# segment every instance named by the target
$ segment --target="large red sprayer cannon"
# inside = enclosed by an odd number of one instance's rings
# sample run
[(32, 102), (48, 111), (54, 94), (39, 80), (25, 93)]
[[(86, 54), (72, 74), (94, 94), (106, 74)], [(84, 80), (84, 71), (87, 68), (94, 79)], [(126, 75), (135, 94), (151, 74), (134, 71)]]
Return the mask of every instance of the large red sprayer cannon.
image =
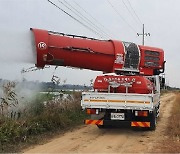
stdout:
[(67, 66), (93, 70), (100, 71), (104, 73), (112, 73), (110, 74), (105, 74), (97, 76), (94, 83), (94, 92), (86, 92), (82, 93), (81, 107), (88, 112), (87, 113), (92, 115), (92, 119), (85, 120), (85, 124), (94, 124), (101, 128), (107, 126), (122, 125), (126, 125), (134, 127), (148, 127), (151, 129), (155, 129), (156, 125), (156, 119), (159, 115), (160, 99), (160, 83), (165, 83), (159, 75), (164, 72), (165, 65), (164, 56), (164, 52), (162, 49), (153, 47), (137, 45), (135, 43), (112, 40), (100, 40), (83, 36), (69, 35), (62, 33), (30, 28), (34, 35), (34, 41), (36, 49), (37, 57), (36, 65), (38, 68), (42, 68), (46, 65)]
[(164, 53), (162, 49), (152, 47), (137, 45), (135, 43), (125, 42), (114, 40), (98, 40), (93, 38), (89, 38), (81, 36), (71, 35), (66, 35), (62, 33), (53, 32), (44, 30), (36, 29), (31, 29), (34, 34), (37, 57), (37, 61), (36, 66), (42, 68), (46, 65), (68, 66), (81, 68), (93, 70), (102, 71), (106, 73), (114, 72), (118, 74), (127, 73), (131, 72), (136, 74), (147, 75), (153, 75), (162, 73), (164, 69)]

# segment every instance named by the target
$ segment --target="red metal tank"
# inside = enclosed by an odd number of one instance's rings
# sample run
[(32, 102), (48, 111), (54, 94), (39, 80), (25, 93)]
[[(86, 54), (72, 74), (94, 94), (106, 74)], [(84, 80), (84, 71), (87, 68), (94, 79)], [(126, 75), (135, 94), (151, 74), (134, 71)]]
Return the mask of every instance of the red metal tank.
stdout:
[(98, 40), (93, 38), (89, 38), (81, 36), (71, 35), (66, 35), (66, 34), (31, 28), (32, 32), (34, 33), (35, 43), (37, 55), (37, 61), (36, 66), (42, 68), (46, 65), (68, 66), (99, 71), (104, 71), (102, 72), (108, 73), (115, 72), (119, 74), (123, 72), (134, 72), (137, 74), (149, 75), (158, 74), (159, 70), (164, 69), (164, 53), (162, 49), (142, 46), (139, 46), (134, 43), (118, 41), (114, 40)]
[(97, 91), (100, 92), (106, 92), (121, 93), (126, 93), (126, 92), (130, 93), (147, 94), (152, 93), (153, 88), (153, 84), (150, 80), (143, 76), (129, 76), (111, 75), (101, 75), (96, 77), (93, 88)]

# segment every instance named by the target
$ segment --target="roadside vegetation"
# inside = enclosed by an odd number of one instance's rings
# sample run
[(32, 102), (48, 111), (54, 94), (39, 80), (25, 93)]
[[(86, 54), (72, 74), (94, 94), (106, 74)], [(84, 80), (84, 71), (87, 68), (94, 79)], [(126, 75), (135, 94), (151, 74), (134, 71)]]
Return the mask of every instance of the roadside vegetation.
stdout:
[(180, 92), (177, 92), (176, 97), (176, 101), (175, 99), (174, 105), (172, 111), (171, 117), (169, 121), (169, 125), (167, 129), (167, 133), (168, 131), (169, 135), (173, 137), (173, 139), (179, 141), (179, 147), (180, 145)]
[(176, 99), (175, 99), (171, 113), (171, 117), (170, 115), (168, 122), (168, 125), (165, 131), (165, 137), (163, 141), (159, 144), (156, 146), (162, 150), (158, 152), (169, 153), (179, 153), (180, 151), (180, 91), (174, 91), (172, 92), (176, 94)]
[(167, 92), (171, 92), (169, 90), (165, 89), (161, 89), (161, 92), (160, 93), (162, 97), (163, 95), (169, 93)]
[[(1, 111), (0, 118), (0, 152), (19, 152), (23, 148), (30, 144), (36, 144), (46, 135), (64, 131), (74, 127), (83, 123), (83, 118), (84, 120), (86, 115), (81, 109), (80, 102), (81, 96), (81, 92), (72, 92), (69, 98), (64, 100), (60, 97), (54, 97), (53, 94), (38, 94), (31, 99), (26, 105), (24, 111), (16, 111), (9, 113), (8, 108), (15, 107), (19, 103), (17, 95), (14, 89), (16, 85), (12, 84), (5, 84), (4, 87), (3, 94), (0, 101), (0, 107)], [(9, 87), (9, 89), (6, 88)]]
[(166, 132), (167, 136), (168, 134), (169, 140), (170, 141), (172, 142), (166, 143), (167, 147), (166, 145), (167, 149), (166, 152), (177, 153), (179, 153), (180, 151), (180, 92), (178, 92), (180, 91), (176, 92), (176, 98), (173, 106), (171, 115), (169, 119), (169, 122)]

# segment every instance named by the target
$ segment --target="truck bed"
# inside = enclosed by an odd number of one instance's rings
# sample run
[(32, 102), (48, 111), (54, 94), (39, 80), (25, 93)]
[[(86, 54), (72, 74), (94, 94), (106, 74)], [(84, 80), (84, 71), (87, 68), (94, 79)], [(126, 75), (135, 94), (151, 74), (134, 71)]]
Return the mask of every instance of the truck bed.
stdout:
[(90, 92), (83, 92), (82, 95), (81, 105), (83, 109), (90, 108), (109, 109), (121, 109), (140, 110), (146, 110), (153, 111), (153, 110), (159, 103), (159, 99), (160, 95), (159, 93), (153, 94), (144, 94), (126, 93), (108, 93)]

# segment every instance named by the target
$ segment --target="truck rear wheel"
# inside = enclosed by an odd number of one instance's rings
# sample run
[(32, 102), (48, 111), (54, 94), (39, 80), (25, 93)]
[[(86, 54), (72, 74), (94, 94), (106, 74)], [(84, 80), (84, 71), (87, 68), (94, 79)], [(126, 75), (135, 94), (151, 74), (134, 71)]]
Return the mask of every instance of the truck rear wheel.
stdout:
[(155, 130), (156, 128), (157, 120), (156, 116), (156, 112), (153, 112), (150, 116), (150, 130)]

